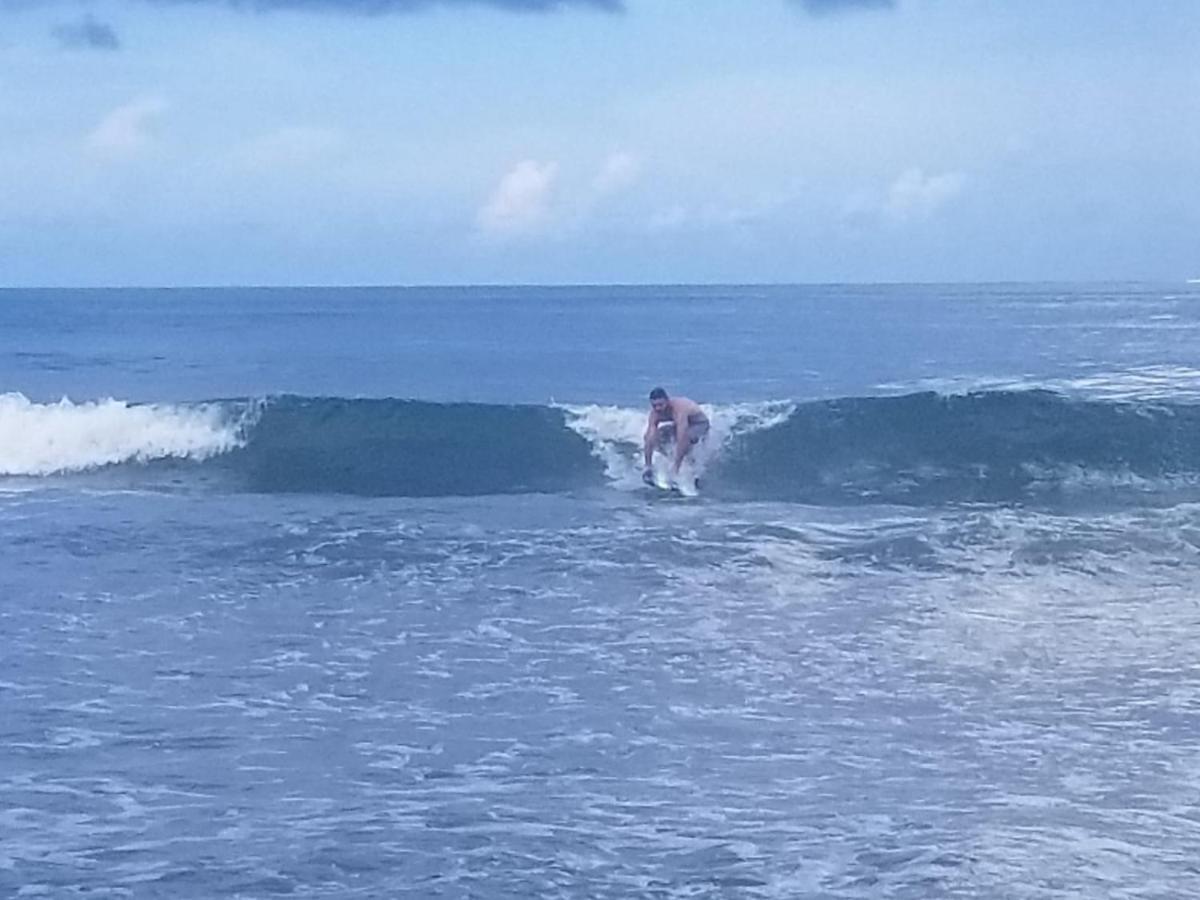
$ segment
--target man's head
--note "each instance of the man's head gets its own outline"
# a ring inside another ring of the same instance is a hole
[[[667,392],[661,387],[655,387],[649,394],[651,405],[655,412],[662,413],[669,407],[669,398]]]

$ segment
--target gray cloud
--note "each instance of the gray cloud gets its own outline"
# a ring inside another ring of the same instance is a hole
[[[589,9],[609,13],[624,13],[630,0],[141,0],[159,6],[182,5],[199,5],[220,6],[253,12],[290,11],[326,12],[365,15],[379,15],[393,13],[412,13],[441,8],[487,7],[517,13],[543,13],[572,9]],[[65,46],[73,48],[116,49],[121,45],[113,28],[89,16],[78,22],[64,24],[54,28],[54,35]],[[896,9],[899,0],[787,0],[791,4],[814,16],[833,15],[846,12]],[[29,8],[44,0],[0,0],[0,10]]]
[[[441,7],[485,6],[515,12],[546,12],[569,8],[590,8],[608,12],[622,12],[625,8],[625,0],[152,0],[162,5],[187,3],[196,4],[205,3],[263,12],[277,10],[323,11],[373,15],[378,14],[414,12]]]
[[[111,26],[101,22],[90,15],[76,22],[61,24],[53,28],[52,33],[63,47],[74,49],[118,50],[121,44],[116,33]]]
[[[394,13],[411,13],[440,8],[488,7],[518,13],[542,13],[570,9],[590,9],[610,13],[624,13],[629,0],[143,0],[158,5],[207,5],[259,12],[282,10],[324,12],[370,15]],[[54,33],[65,46],[114,49],[120,45],[112,28],[89,17],[81,22],[59,26]],[[787,0],[811,15],[821,16],[855,11],[896,9],[899,0]],[[30,8],[44,0],[0,0],[0,10]]]
[[[807,12],[814,15],[826,15],[859,10],[888,10],[896,8],[896,0],[799,0],[799,5]]]

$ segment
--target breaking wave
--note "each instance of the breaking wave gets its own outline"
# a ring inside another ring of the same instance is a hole
[[[115,398],[75,404],[66,399],[50,404],[35,403],[19,393],[0,394],[0,476],[38,476],[90,470],[125,463],[143,463],[170,458],[201,461],[241,446],[248,405],[243,404],[240,415],[231,415],[231,409],[219,404],[179,405],[135,405]]]
[[[498,405],[407,400],[292,397],[168,405],[109,400],[40,404],[10,393],[0,396],[0,475],[25,478],[82,477],[115,472],[134,482],[167,472],[175,482],[192,477],[232,490],[396,496],[436,496],[640,488],[640,443],[646,417],[642,410],[609,406]],[[833,504],[883,502],[915,505],[970,502],[1015,503],[1093,496],[1181,499],[1200,497],[1200,405],[1073,399],[1044,389],[873,397],[709,407],[714,429],[701,454],[705,496]]]

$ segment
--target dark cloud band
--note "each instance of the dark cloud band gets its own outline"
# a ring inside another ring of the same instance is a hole
[[[303,11],[374,15],[393,13],[412,13],[436,9],[483,7],[518,13],[543,13],[573,9],[587,9],[609,13],[624,13],[631,0],[142,0],[160,6],[176,5],[217,6],[256,12],[283,11]],[[64,46],[113,49],[120,45],[113,29],[89,16],[80,22],[58,26],[53,32]],[[890,10],[896,8],[898,0],[786,0],[811,15],[828,15],[859,10]],[[42,0],[0,0],[0,10],[22,10],[38,5]]]
[[[52,34],[64,48],[75,49],[116,50],[120,48],[120,42],[116,33],[111,26],[101,22],[90,16],[79,21],[61,24],[53,28]]]
[[[588,8],[610,12],[624,12],[627,0],[153,0],[159,3],[211,3],[261,11],[276,10],[317,10],[367,14],[414,12],[434,8],[485,6],[516,12],[544,12],[572,8]],[[810,14],[820,15],[857,10],[883,10],[895,8],[896,0],[791,0]]]
[[[885,10],[894,9],[896,5],[896,0],[799,0],[799,5],[806,11],[814,15],[824,15],[861,10]]]
[[[371,15],[412,12],[438,8],[467,7],[489,7],[515,12],[547,12],[571,8],[589,8],[609,12],[623,12],[625,7],[624,0],[152,0],[162,5],[188,3],[198,5],[205,3],[255,11],[287,10],[340,12]]]

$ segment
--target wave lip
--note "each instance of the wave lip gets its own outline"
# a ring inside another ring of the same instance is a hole
[[[184,406],[160,404],[140,405],[110,398],[78,403],[65,398],[55,403],[36,403],[19,393],[0,394],[0,476],[44,476],[87,471],[129,462],[143,463],[165,459],[186,459],[202,461],[235,449],[243,443],[243,422],[219,404]]]

